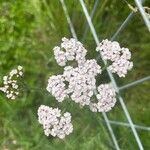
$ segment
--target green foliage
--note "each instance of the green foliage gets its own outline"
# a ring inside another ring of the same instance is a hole
[[[59,74],[62,70],[56,63],[54,59],[52,48],[59,43],[63,36],[71,37],[70,31],[60,2],[55,0],[2,0],[0,3],[0,73],[0,81],[2,81],[2,77],[14,67],[18,65],[23,65],[25,69],[24,82],[24,88],[20,97],[15,101],[8,101],[2,93],[0,95],[0,149],[4,150],[6,149],[15,150],[19,149],[26,150],[32,149],[33,150],[66,149],[103,150],[115,149],[113,144],[105,123],[100,113],[96,114],[91,113],[88,109],[81,109],[77,104],[66,101],[65,103],[61,104],[56,102],[55,100],[45,89],[48,77],[53,74]],[[150,74],[149,65],[150,51],[149,53],[150,43],[150,37],[145,25],[138,11],[130,22],[117,38],[121,45],[129,47],[131,49],[134,63],[134,69],[128,74],[127,78],[119,80],[117,76],[118,85],[125,84],[149,75]],[[51,137],[47,138],[43,133],[42,129],[37,120],[37,109],[42,104],[57,107],[71,112],[73,116],[74,132],[63,141]],[[99,1],[93,20],[97,32],[100,39],[106,38],[110,39],[114,33],[131,11],[125,2],[116,0],[111,1],[107,0]],[[123,97],[125,97],[125,102],[132,117],[134,122],[143,125],[149,125],[149,99],[150,95],[148,91],[150,87],[148,81],[142,84],[122,92]],[[79,2],[75,0],[74,1],[66,1],[67,7],[79,39],[83,42],[88,50],[88,57],[91,58],[96,57],[95,46],[96,45],[89,30],[89,29],[83,41],[83,34],[87,24],[86,20]],[[135,141],[130,129],[126,127],[121,127],[112,125],[119,144],[122,149],[138,149]],[[119,102],[112,111],[108,113],[110,120],[127,121],[121,108]],[[150,149],[149,140],[150,134],[145,131],[138,131],[145,149]],[[91,13],[94,3],[94,1],[85,0],[88,9]],[[149,2],[147,0],[144,6],[149,6]],[[107,74],[102,80],[107,80]],[[135,6],[132,0],[132,5]],[[98,81],[101,82],[101,77]]]

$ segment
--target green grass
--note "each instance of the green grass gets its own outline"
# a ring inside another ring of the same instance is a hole
[[[6,1],[2,0],[0,4],[0,82],[2,82],[2,77],[13,68],[18,65],[23,65],[25,69],[24,82],[29,86],[22,90],[22,93],[16,101],[11,101],[5,98],[6,95],[0,94],[0,149],[5,150],[7,149],[12,150],[45,150],[54,149],[74,150],[78,149],[89,150],[106,150],[115,149],[105,123],[101,113],[93,114],[86,108],[82,109],[76,104],[67,101],[61,104],[56,102],[56,101],[45,89],[47,82],[47,80],[50,75],[57,74],[62,72],[62,68],[57,65],[54,59],[52,48],[60,43],[61,37],[72,37],[64,14],[60,2],[55,0],[26,0],[21,1],[17,0],[10,0]],[[120,86],[149,75],[150,74],[149,63],[150,54],[149,50],[150,46],[150,36],[139,13],[137,13],[121,34],[117,38],[121,45],[129,47],[132,52],[132,56],[134,64],[134,68],[123,80],[115,76],[117,82]],[[66,137],[63,141],[52,137],[47,138],[43,133],[43,131],[37,120],[37,109],[42,104],[57,107],[72,113],[73,117],[74,132],[70,136]],[[126,4],[121,0],[117,0],[111,1],[105,0],[99,2],[93,21],[100,40],[106,38],[110,38],[114,33],[130,12],[130,10]],[[149,117],[150,112],[149,107],[150,107],[149,98],[150,97],[149,90],[150,86],[148,80],[142,84],[126,90],[121,93],[125,100],[125,101],[134,123],[142,125],[150,126]],[[70,16],[71,16],[79,40],[82,40],[85,27],[86,27],[86,20],[79,2],[70,0],[66,2]],[[121,149],[126,150],[138,149],[137,144],[130,129],[126,127],[122,127],[113,125],[114,131]],[[96,57],[95,47],[96,45],[90,32],[88,32],[84,41],[82,41],[88,50],[88,58]],[[124,121],[128,121],[127,120],[118,101],[116,107],[108,113],[109,118],[113,120]],[[150,132],[138,130],[140,136],[145,149],[150,149]],[[92,10],[94,3],[93,1],[85,0],[89,12]],[[98,78],[98,82],[101,82],[101,79],[108,80],[107,74],[102,77],[104,78]],[[148,0],[145,3],[146,6],[150,6]]]

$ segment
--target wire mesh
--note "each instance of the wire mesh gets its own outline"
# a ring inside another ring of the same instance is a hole
[[[102,113],[103,116],[109,132],[112,138],[112,140],[116,149],[119,150],[120,148],[112,127],[112,125],[126,126],[127,127],[131,128],[131,130],[134,136],[138,146],[140,150],[142,150],[144,149],[140,138],[136,130],[139,129],[147,131],[150,131],[150,127],[141,126],[133,123],[132,119],[129,112],[128,113],[127,107],[124,102],[124,100],[122,96],[120,94],[120,90],[128,89],[130,87],[134,86],[143,82],[150,79],[150,76],[146,77],[122,86],[120,87],[117,86],[116,82],[112,73],[107,69],[107,72],[112,83],[116,91],[119,95],[119,97],[118,98],[124,113],[128,121],[127,123],[125,122],[109,120],[109,119],[106,113]],[[99,42],[99,40],[96,31],[92,22],[92,19],[93,17],[98,4],[98,0],[96,0],[94,6],[90,15],[83,0],[79,0],[80,5],[81,4],[83,12],[87,21],[87,25],[85,31],[83,35],[83,41],[84,39],[86,34],[89,27],[92,34],[94,40],[97,45]],[[73,37],[77,39],[77,37],[76,32],[74,28],[68,12],[67,7],[64,1],[65,0],[60,0],[69,26]],[[129,15],[120,26],[112,37],[111,40],[114,40],[127,25],[134,15],[136,13],[132,12]],[[135,2],[142,16],[149,31],[150,31],[150,22],[147,17],[142,6],[142,1],[135,0]],[[100,55],[97,58],[97,60],[102,59],[105,65],[106,65],[106,63]]]

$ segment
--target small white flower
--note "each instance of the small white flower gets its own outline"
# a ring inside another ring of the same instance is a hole
[[[19,65],[18,68],[19,72],[20,71],[24,68],[23,67]]]
[[[19,71],[19,75],[18,76],[20,75],[21,77],[23,74],[23,72],[21,71]]]
[[[8,76],[4,76],[3,79],[5,81],[7,81]]]
[[[107,68],[111,71],[113,72],[111,73],[117,73],[119,77],[125,77],[125,76],[127,73],[127,71],[132,69],[133,65],[133,63],[128,61],[128,60],[120,58],[119,60],[112,63],[112,65],[111,65]]]
[[[65,81],[62,75],[58,75],[56,76],[52,76],[48,79],[48,83],[47,88],[46,88],[48,92],[49,92],[59,101],[57,102],[62,102],[67,96],[68,98],[68,94],[67,91],[65,87],[66,86],[64,82]]]
[[[20,70],[24,69],[20,66],[18,66],[17,69],[15,69],[11,70],[9,74],[8,75],[3,77],[3,85],[4,83],[3,87],[0,87],[0,91],[4,92],[5,93],[7,98],[14,100],[15,99],[18,94],[19,96],[19,91],[18,78],[22,76],[23,74],[24,73]]]
[[[114,89],[111,84],[102,84],[97,88],[98,90],[98,94],[96,95],[98,102],[96,103],[92,103],[91,101],[90,106],[91,111],[95,112],[99,111],[97,112],[106,112],[111,110],[114,106],[116,102],[116,94]]]
[[[80,64],[84,62],[85,60],[85,58],[87,51],[83,46],[83,44],[78,41],[77,40],[73,38],[69,39],[65,38],[62,38],[62,42],[60,47],[57,46],[53,48],[54,52],[55,58],[58,64],[58,65],[63,66],[65,66],[67,61],[70,61],[75,60]]]
[[[71,122],[71,114],[68,112],[63,113],[65,114],[61,114],[61,110],[57,108],[53,108],[43,105],[41,105],[38,110],[38,117],[39,123],[43,125],[44,132],[46,136],[52,135],[53,137],[57,137],[56,136],[60,138],[61,139],[65,138],[66,135],[68,135],[73,132],[73,126]]]
[[[103,59],[106,60],[111,61],[112,63],[112,64],[108,66],[108,69],[113,73],[119,74],[117,75],[120,77],[125,77],[125,76],[127,73],[127,71],[132,69],[133,65],[133,63],[129,61],[131,58],[131,53],[128,48],[121,48],[118,42],[114,41],[113,42],[109,41],[107,40],[108,39],[104,40],[100,43],[99,44],[96,49],[96,51],[100,51]]]
[[[93,95],[93,92],[96,88],[96,81],[95,77],[99,74],[101,73],[101,68],[94,59],[90,60],[86,60],[82,65],[78,65],[78,67],[74,68],[70,66],[65,66],[63,76],[65,80],[66,81],[68,82],[67,93],[71,95],[71,99],[75,102],[78,103],[83,106],[85,105],[89,105],[90,101],[90,99]]]
[[[16,70],[18,69],[13,69],[10,73],[9,75],[12,77],[12,76],[16,75],[18,71]]]

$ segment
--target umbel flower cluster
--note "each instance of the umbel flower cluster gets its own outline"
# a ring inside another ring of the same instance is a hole
[[[97,63],[95,59],[87,60],[86,60],[85,56],[87,51],[80,42],[75,39],[71,38],[70,40],[63,37],[62,42],[60,47],[54,47],[55,58],[59,65],[65,65],[68,60],[74,60],[75,59],[77,63],[77,67],[67,66],[64,67],[64,71],[62,75],[51,76],[48,80],[47,90],[55,97],[58,102],[61,102],[66,98],[70,96],[73,101],[83,106],[85,105],[89,105],[90,104],[90,100],[93,95],[93,91],[96,90],[96,81],[95,77],[99,74],[101,73],[101,68]],[[63,53],[63,58],[62,56],[58,57],[60,53]],[[68,58],[69,55],[69,59]]]
[[[110,83],[100,84],[98,87],[96,84],[96,76],[102,73],[101,67],[95,59],[86,59],[87,50],[84,47],[82,43],[73,38],[69,39],[65,38],[62,38],[62,42],[60,45],[53,48],[56,61],[59,65],[63,67],[63,73],[58,75],[52,75],[48,80],[47,91],[51,93],[55,97],[58,102],[63,102],[67,98],[69,98],[76,103],[81,104],[79,105],[83,106],[87,105],[92,112],[106,112],[111,110],[114,106],[116,102],[116,93],[114,87]],[[133,65],[133,63],[129,61],[131,57],[131,54],[128,48],[121,48],[118,42],[112,42],[107,40],[104,40],[97,46],[96,51],[100,51],[103,58],[109,64],[108,68],[112,73],[116,73],[120,77],[125,77],[127,71],[131,69]],[[62,117],[60,109],[54,109],[47,106],[41,105],[38,111],[39,123],[43,125],[44,131],[47,136],[51,135],[56,136],[63,139],[66,135],[70,134],[73,130],[73,126],[71,123],[71,114],[67,112]],[[92,100],[96,97],[96,101]]]
[[[54,52],[55,58],[58,64],[58,65],[63,66],[65,66],[67,61],[70,61],[75,60],[79,63],[77,64],[81,64],[85,62],[85,58],[87,51],[80,42],[73,38],[70,39],[70,40],[66,38],[62,38],[62,42],[60,47],[58,46],[54,47]]]
[[[65,38],[62,38],[62,43],[58,46],[54,47],[54,54],[56,61],[60,66],[64,66],[63,74],[59,75],[55,75],[51,76],[48,80],[47,90],[55,97],[58,102],[61,102],[65,100],[65,98],[70,97],[74,102],[78,103],[83,106],[86,105],[90,106],[90,109],[101,112],[103,111],[105,112],[110,110],[114,105],[116,103],[115,92],[113,88],[110,84],[102,84],[97,89],[96,84],[96,76],[102,73],[101,66],[100,67],[95,59],[87,60],[85,57],[87,52],[82,43],[73,38],[69,39]],[[108,67],[113,73],[117,73],[120,77],[124,77],[127,73],[127,71],[131,69],[133,65],[133,63],[129,61],[131,57],[131,54],[128,48],[121,48],[118,42],[112,42],[105,39],[97,46],[96,50],[101,52],[103,58],[112,62],[112,64]],[[97,96],[98,103],[92,103],[91,99],[92,99],[95,90],[97,90],[99,94]],[[66,66],[67,61],[74,61],[78,62],[76,67],[70,66],[71,65]]]
[[[132,69],[133,65],[133,63],[129,61],[131,58],[131,53],[128,48],[121,48],[118,42],[114,41],[112,42],[107,40],[107,39],[105,40],[104,40],[100,43],[99,44],[96,49],[96,51],[100,51],[102,56],[104,60],[112,62],[111,63],[111,65],[107,68],[113,73],[119,74],[117,75],[120,77],[125,77],[125,76],[127,73],[127,71]]]
[[[7,98],[12,100],[16,99],[16,98],[19,94],[19,89],[18,80],[22,75],[23,77],[23,67],[21,66],[19,66],[15,69],[11,70],[9,74],[8,75],[3,77],[3,87],[0,87],[0,91],[4,92],[5,93]]]
[[[61,110],[57,108],[53,108],[43,105],[41,105],[38,110],[38,117],[39,123],[43,125],[45,135],[47,136],[51,135],[55,137],[57,136],[58,137],[61,139],[65,138],[65,136],[71,134],[73,130],[73,126],[71,122],[71,114],[69,112],[65,112],[62,116],[61,111]]]
[[[79,67],[74,68],[70,66],[66,66],[64,69],[64,73],[61,75],[52,76],[48,79],[48,83],[47,90],[60,102],[62,102],[67,96],[68,98],[70,94],[71,99],[77,103],[78,103],[83,106],[85,105],[89,105],[90,101],[90,99],[93,95],[93,92],[96,88],[96,81],[95,76],[100,73],[101,73],[101,69],[99,65],[97,64],[95,60],[88,60],[82,65],[77,66]]]
[[[110,111],[113,106],[114,108],[114,106],[116,102],[116,94],[114,89],[111,84],[102,84],[98,86],[97,91],[98,89],[98,94],[96,94],[97,100],[99,102],[95,103],[90,103],[90,110],[94,112],[105,112]]]

